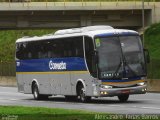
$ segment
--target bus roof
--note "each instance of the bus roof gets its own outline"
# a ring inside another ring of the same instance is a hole
[[[114,29],[113,27],[104,25],[100,25],[98,26],[91,26],[78,28],[68,29],[59,30],[54,33],[55,34],[51,34],[40,36],[35,36],[33,37],[25,36],[21,38],[17,39],[16,43],[21,42],[37,41],[42,40],[49,39],[64,38],[68,37],[85,36],[89,36],[93,38],[93,37],[98,35],[117,34],[125,35],[128,34],[137,34],[138,36],[138,32],[132,30],[120,29]]]

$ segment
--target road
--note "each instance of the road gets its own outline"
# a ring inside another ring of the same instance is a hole
[[[16,87],[0,87],[0,105],[10,105],[37,106],[52,108],[57,108],[76,109],[91,111],[102,112],[108,113],[125,114],[160,114],[160,93],[149,93],[142,95],[136,95],[130,96],[129,101],[125,103],[119,103],[117,97],[107,98],[93,98],[93,100],[89,103],[81,103],[77,101],[66,101],[64,97],[62,96],[54,96],[48,99],[49,100],[36,101],[34,100],[32,95],[30,94],[28,94],[18,93]]]

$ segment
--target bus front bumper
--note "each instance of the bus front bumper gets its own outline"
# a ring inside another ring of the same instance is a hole
[[[100,88],[100,97],[108,97],[117,96],[125,94],[145,94],[147,90],[147,85],[143,85],[143,86],[130,87],[122,88],[118,88],[106,89]]]

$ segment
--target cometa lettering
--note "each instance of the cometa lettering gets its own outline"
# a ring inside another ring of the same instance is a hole
[[[51,60],[50,59],[49,66],[50,70],[66,70],[66,63],[63,62],[63,61],[59,63],[55,63]]]

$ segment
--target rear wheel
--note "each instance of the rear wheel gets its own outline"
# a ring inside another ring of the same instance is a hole
[[[33,85],[32,92],[35,100],[37,100],[48,99],[48,95],[43,95],[39,93],[38,85],[36,83]]]
[[[125,94],[127,95],[119,95],[118,98],[120,102],[126,102],[128,100],[129,96],[129,94]]]

